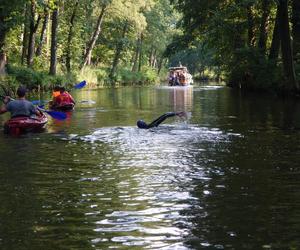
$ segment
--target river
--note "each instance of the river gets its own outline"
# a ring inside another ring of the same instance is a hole
[[[191,89],[184,89],[161,87],[130,87],[115,89],[87,90],[71,91],[78,103],[75,110],[63,122],[50,119],[44,133],[29,134],[16,138],[0,133],[0,249],[6,250],[99,249],[238,249],[300,249],[300,101],[263,95],[245,94],[226,87],[211,84],[195,86]],[[143,130],[136,128],[136,121],[141,118],[148,123],[167,111],[186,111],[186,118],[169,118],[157,128]],[[0,120],[2,125],[8,115],[1,115]]]

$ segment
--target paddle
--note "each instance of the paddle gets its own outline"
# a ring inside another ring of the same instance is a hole
[[[80,89],[86,86],[86,81],[85,80],[79,83],[74,86],[75,89]]]
[[[49,115],[53,118],[59,120],[65,120],[67,117],[66,113],[57,111],[54,111],[46,110],[38,106],[37,109],[48,114]]]
[[[64,120],[68,117],[67,116],[65,113],[57,111],[50,111],[43,109],[43,106],[39,106],[41,107],[37,107],[37,109],[48,114],[49,115],[53,118],[59,120]],[[0,97],[3,101],[5,97],[2,95],[0,95]],[[15,99],[11,98],[9,99],[13,100]]]
[[[86,86],[87,82],[86,84],[86,80],[83,81],[73,86],[73,88],[77,89],[81,89]],[[39,105],[40,104],[47,103],[50,101],[44,101],[36,100],[32,100],[34,101],[30,101],[35,105]]]
[[[40,104],[50,102],[48,101],[42,101],[38,100],[34,100],[30,102],[34,105],[39,105]]]

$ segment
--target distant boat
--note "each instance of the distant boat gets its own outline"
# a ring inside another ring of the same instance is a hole
[[[171,67],[169,68],[168,83],[169,86],[190,86],[192,83],[193,85],[193,79],[192,75],[188,72],[187,67],[183,66],[178,66],[180,67]]]

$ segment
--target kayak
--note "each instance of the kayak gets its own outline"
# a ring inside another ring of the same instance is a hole
[[[52,105],[48,106],[51,108],[49,109],[60,111],[69,111],[73,110],[75,105],[73,104],[75,103],[64,103],[66,104],[56,105]]]
[[[42,130],[46,124],[48,120],[45,114],[41,115],[43,116],[29,117],[18,117],[12,118],[6,122],[5,121],[4,128],[4,132],[8,134],[15,135],[17,135],[28,132],[37,132]]]

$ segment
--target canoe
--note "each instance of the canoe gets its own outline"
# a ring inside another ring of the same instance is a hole
[[[64,103],[66,104],[56,105],[49,105],[49,106],[51,110],[64,111],[69,111],[73,110],[75,105],[73,104],[75,103]]]
[[[45,114],[41,115],[43,116],[29,117],[18,117],[12,118],[5,122],[4,127],[4,131],[5,133],[13,135],[17,135],[28,132],[37,132],[42,130],[46,124],[48,120]]]

